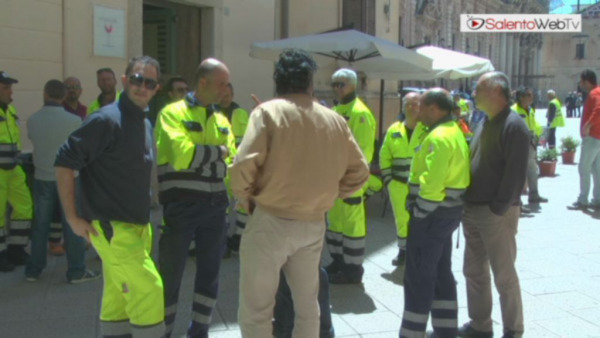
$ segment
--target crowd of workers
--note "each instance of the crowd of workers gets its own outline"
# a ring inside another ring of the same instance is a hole
[[[152,99],[159,89],[160,67],[155,59],[145,56],[131,59],[121,79],[124,91],[116,91],[117,78],[110,68],[96,71],[100,95],[87,108],[78,101],[82,90],[79,79],[49,80],[44,87],[44,106],[27,121],[28,134],[34,146],[33,202],[19,161],[20,135],[11,87],[19,81],[0,71],[0,131],[0,217],[0,272],[12,271],[15,265],[25,265],[26,281],[37,282],[45,267],[49,238],[51,251],[61,255],[51,224],[61,219],[68,265],[67,281],[78,283],[105,277],[100,318],[103,336],[171,337],[186,259],[193,242],[196,271],[189,337],[206,337],[217,300],[220,262],[229,250],[240,255],[240,302],[238,319],[243,337],[334,337],[329,307],[329,284],[362,284],[366,229],[365,199],[386,188],[393,209],[399,250],[391,264],[405,267],[404,291],[405,304],[399,337],[493,337],[490,267],[502,302],[503,338],[521,337],[524,331],[521,294],[515,266],[517,225],[522,208],[521,195],[527,185],[529,205],[547,202],[538,192],[536,152],[543,128],[536,123],[532,89],[521,87],[512,94],[508,78],[498,71],[481,75],[471,103],[438,87],[421,94],[411,92],[402,99],[404,119],[391,125],[376,149],[376,119],[357,93],[357,73],[347,68],[336,70],[330,83],[338,103],[331,111],[313,98],[314,59],[302,50],[282,52],[274,73],[277,98],[261,103],[250,114],[234,102],[227,65],[211,57],[199,63],[192,92],[183,78],[169,79],[163,99]],[[581,87],[590,92],[583,111],[582,128],[581,193],[574,207],[587,208],[591,175],[599,174],[600,93],[592,70],[581,73]],[[466,240],[464,268],[470,321],[459,328],[456,285],[451,268],[452,234],[462,221]],[[550,147],[554,147],[555,129],[565,125],[561,104],[550,89],[547,131]],[[156,265],[150,254],[154,233],[149,221],[152,202],[157,197],[164,210]],[[87,239],[101,257],[103,274],[86,269],[84,258]],[[228,239],[228,210],[236,210],[236,228]],[[321,252],[325,242],[333,262],[320,268]],[[371,173],[370,166],[378,150],[380,175]],[[592,208],[600,204],[600,187],[594,186]],[[434,331],[425,333],[430,314]],[[31,255],[25,251],[31,237]]]

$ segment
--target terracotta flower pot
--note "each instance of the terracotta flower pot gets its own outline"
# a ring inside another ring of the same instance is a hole
[[[573,152],[563,152],[562,155],[562,163],[565,164],[574,164],[575,155],[575,151],[571,151]]]
[[[540,172],[540,176],[551,177],[555,176],[557,161],[540,161],[539,164]]]

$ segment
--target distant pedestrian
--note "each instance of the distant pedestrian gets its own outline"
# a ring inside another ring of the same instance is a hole
[[[97,78],[97,85],[101,92],[96,100],[92,101],[88,107],[87,115],[89,115],[97,111],[101,108],[118,100],[120,96],[121,92],[118,92],[116,88],[117,84],[117,80],[114,71],[110,68],[102,68],[97,70],[96,74]]]
[[[475,100],[478,108],[486,113],[488,120],[476,131],[471,144],[471,183],[465,195],[465,206],[462,220],[466,242],[463,271],[466,279],[468,307],[470,321],[459,329],[459,337],[493,338],[492,325],[492,298],[490,266],[494,276],[494,282],[499,293],[502,316],[503,338],[521,337],[524,332],[521,293],[515,263],[517,253],[516,240],[517,227],[520,213],[520,195],[525,182],[529,151],[530,133],[524,120],[510,109],[510,89],[508,77],[500,72],[485,73],[478,81]]]
[[[575,102],[576,110],[576,117],[581,117],[581,111],[583,102],[582,95],[580,92],[577,92],[576,95],[576,104]]]
[[[556,142],[556,127],[565,127],[565,121],[564,117],[562,113],[562,106],[556,95],[555,91],[551,89],[552,90],[548,90],[547,95],[549,102],[547,113],[547,121],[548,135],[547,137],[549,148],[555,148]]]
[[[570,208],[584,209],[589,206],[597,210],[600,210],[600,88],[597,83],[596,73],[589,69],[582,71],[580,78],[580,87],[584,90],[589,93],[584,106],[580,130],[582,139],[580,160],[578,166],[580,178],[580,193],[578,199]],[[590,177],[594,177],[594,186],[592,192],[592,197],[591,204],[588,205],[588,197],[591,186],[591,181]]]

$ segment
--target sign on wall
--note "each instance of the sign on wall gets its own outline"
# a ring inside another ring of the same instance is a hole
[[[101,6],[95,5],[93,14],[94,18],[94,55],[122,58],[126,57],[125,49],[126,33],[125,10],[121,9],[114,9]]]

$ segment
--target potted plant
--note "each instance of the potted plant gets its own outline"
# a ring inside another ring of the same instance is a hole
[[[544,149],[538,156],[539,160],[540,176],[548,176],[550,177],[555,176],[555,172],[556,168],[558,153],[553,147],[548,149]]]
[[[580,142],[571,136],[566,137],[561,139],[561,147],[560,145],[561,150],[562,160],[563,164],[574,164],[575,155],[576,149],[579,146]]]

